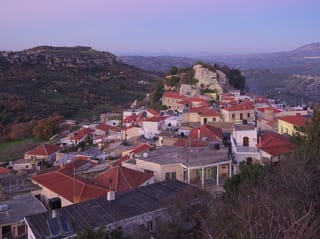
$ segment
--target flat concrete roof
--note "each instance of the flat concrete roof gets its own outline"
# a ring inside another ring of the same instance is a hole
[[[150,152],[146,158],[138,158],[138,159],[163,165],[174,164],[182,164],[187,167],[195,167],[221,163],[226,162],[232,161],[228,157],[228,149],[221,145],[219,146],[222,147],[218,150],[207,148],[188,148],[188,149],[181,147],[167,147],[165,146],[151,152]]]
[[[11,223],[20,222],[26,216],[39,213],[46,212],[45,208],[39,200],[34,197],[31,193],[22,193],[24,194],[19,194],[12,197],[8,200],[6,201],[0,202],[0,204],[7,204],[8,206],[8,210],[0,212],[0,225],[13,224]]]
[[[254,124],[235,124],[234,126],[237,131],[246,130],[254,130],[255,128]]]

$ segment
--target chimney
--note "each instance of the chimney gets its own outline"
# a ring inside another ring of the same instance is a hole
[[[107,194],[107,200],[110,202],[114,200],[115,200],[115,192],[113,191],[109,191]]]

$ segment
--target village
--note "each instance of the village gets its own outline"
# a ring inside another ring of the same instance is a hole
[[[64,238],[88,227],[95,228],[99,226],[132,228],[143,225],[150,233],[156,227],[155,220],[159,213],[157,212],[169,198],[185,190],[192,190],[196,198],[206,192],[211,195],[222,195],[225,180],[240,172],[240,164],[275,164],[287,158],[295,149],[288,136],[295,134],[297,127],[303,126],[312,113],[312,109],[306,107],[289,107],[272,99],[254,95],[241,95],[239,90],[231,90],[227,92],[200,94],[189,86],[180,87],[180,91],[167,91],[162,95],[161,102],[165,109],[159,111],[144,107],[127,109],[118,114],[105,113],[100,116],[100,122],[81,124],[79,129],[70,133],[56,144],[42,144],[26,152],[24,158],[11,162],[9,168],[0,168],[1,189],[0,220],[0,238]],[[127,206],[131,203],[139,204],[133,207],[142,209],[132,212],[128,209],[119,216],[116,212],[108,212],[109,208],[120,208],[122,199],[127,201]],[[89,224],[83,223],[74,228],[72,223],[81,215],[74,212],[77,208],[91,218]],[[90,209],[90,214],[82,208],[102,199],[110,204]],[[145,202],[157,200],[159,208],[140,205],[138,196],[142,193]],[[106,211],[110,218],[103,222],[97,219],[99,211]],[[61,208],[66,208],[64,212],[67,216],[51,216]],[[75,121],[68,119],[65,123],[75,126]],[[131,197],[139,202],[129,202]]]

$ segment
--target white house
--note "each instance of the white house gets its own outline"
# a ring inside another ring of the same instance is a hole
[[[257,138],[258,136],[256,127],[252,124],[235,124],[231,135],[231,143],[232,155],[234,166],[234,172],[237,173],[239,169],[239,166],[240,162],[244,161],[248,163],[249,164],[255,162],[260,162],[260,155],[259,151],[257,147]]]
[[[144,131],[144,137],[147,139],[151,139],[156,136],[159,135],[160,131],[160,127],[164,122],[164,120],[168,117],[164,116],[159,116],[161,117],[156,117],[148,118],[143,121],[142,122],[142,128]]]

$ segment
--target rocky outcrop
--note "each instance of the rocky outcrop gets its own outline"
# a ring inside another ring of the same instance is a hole
[[[204,88],[215,89],[219,94],[222,93],[227,90],[229,83],[226,76],[223,72],[217,70],[209,69],[206,67],[199,64],[193,66],[193,69],[195,73],[194,76],[198,81],[197,85],[196,86],[200,88]]]

